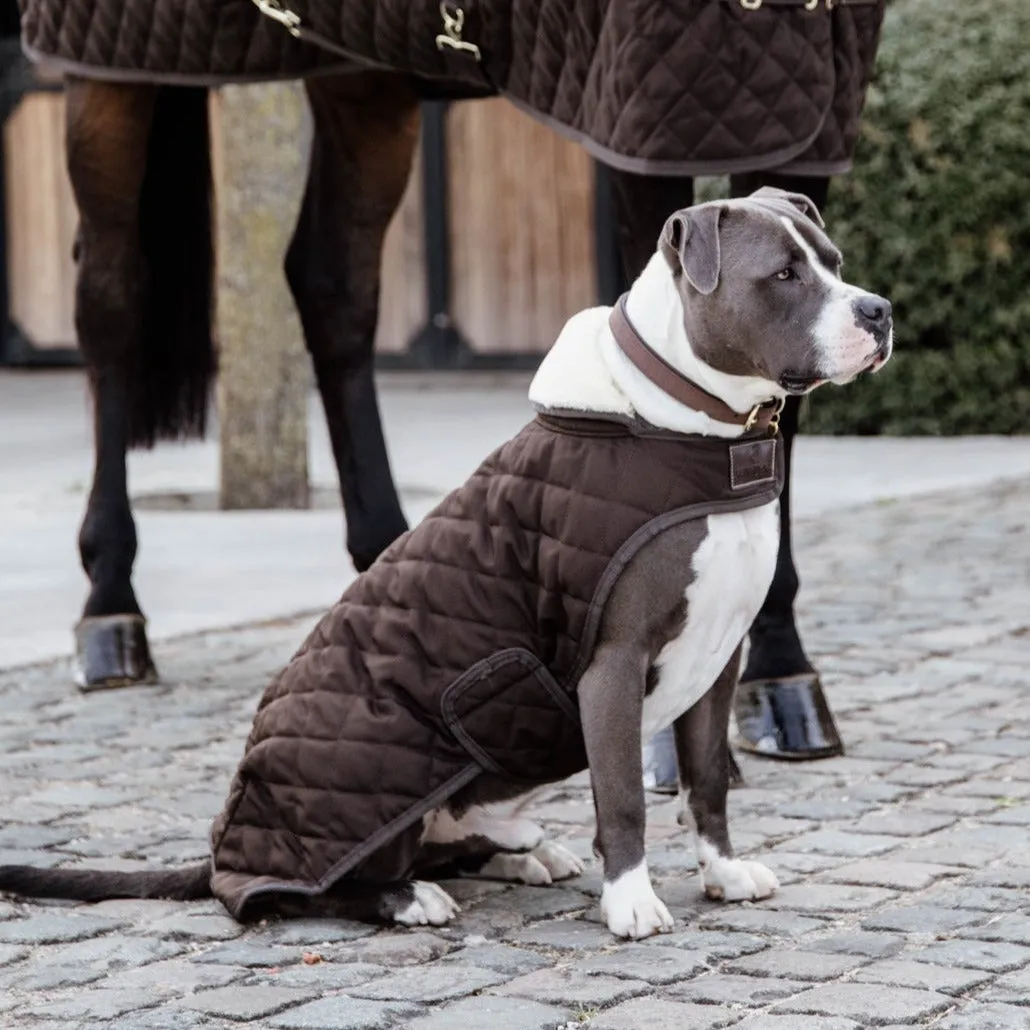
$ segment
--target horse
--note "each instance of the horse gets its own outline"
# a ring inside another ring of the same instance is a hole
[[[67,167],[81,222],[76,241],[75,329],[94,399],[95,470],[77,545],[90,588],[75,632],[77,679],[86,690],[155,681],[143,611],[131,581],[138,540],[127,488],[126,455],[130,448],[203,434],[216,361],[212,330],[213,268],[210,137],[206,86],[138,82],[110,71],[98,78],[66,73]],[[380,68],[350,68],[303,79],[315,129],[301,210],[283,262],[328,426],[345,518],[347,552],[360,572],[408,528],[388,462],[376,397],[373,344],[376,329],[383,239],[408,182],[420,129],[420,100],[440,98],[417,77]],[[794,723],[815,727],[814,737],[787,743],[783,757],[807,758],[840,753],[841,744],[795,622],[794,603],[800,585],[790,535],[790,468],[801,398],[789,397],[779,423],[786,447],[787,483],[781,506],[781,537],[775,577],[751,631],[749,653],[741,683],[773,690],[786,683],[799,687],[788,703],[820,716]],[[615,162],[608,170],[616,238],[625,286],[642,271],[669,212],[694,202],[694,181],[690,176],[629,171]],[[830,175],[747,171],[730,175],[731,195],[744,196],[765,185],[805,194],[819,207],[826,201]],[[849,4],[878,5],[878,0],[847,0]]]

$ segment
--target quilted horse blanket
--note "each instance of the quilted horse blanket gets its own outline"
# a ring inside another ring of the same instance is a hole
[[[643,174],[700,175],[772,169],[800,174],[831,175],[850,170],[861,111],[875,55],[886,0],[256,0],[19,0],[23,13],[23,44],[29,56],[73,75],[176,84],[216,84],[385,68],[411,76],[424,97],[466,98],[503,95],[616,168]]]

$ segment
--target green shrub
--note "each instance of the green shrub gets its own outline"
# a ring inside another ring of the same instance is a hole
[[[874,83],[870,90],[853,174],[834,180],[826,215],[829,230],[844,252],[846,279],[891,298],[895,312],[896,356],[882,372],[841,389],[826,386],[811,399],[804,426],[808,431],[828,433],[944,434],[1030,432],[1030,0],[897,0],[887,12]]]

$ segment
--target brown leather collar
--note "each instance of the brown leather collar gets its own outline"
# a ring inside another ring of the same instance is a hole
[[[612,308],[609,325],[618,346],[641,373],[666,394],[689,407],[708,415],[715,421],[742,426],[745,431],[757,430],[777,432],[779,416],[783,406],[783,400],[772,400],[756,406],[746,413],[739,413],[689,379],[667,362],[646,343],[632,324],[626,310],[627,294],[623,294]]]

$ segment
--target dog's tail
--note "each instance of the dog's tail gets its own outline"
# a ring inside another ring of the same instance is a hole
[[[41,897],[93,902],[122,898],[143,899],[192,900],[212,897],[210,881],[211,869],[210,862],[205,862],[175,870],[126,872],[85,869],[42,869],[29,866],[10,865],[0,866],[0,891],[10,892],[29,897]]]

